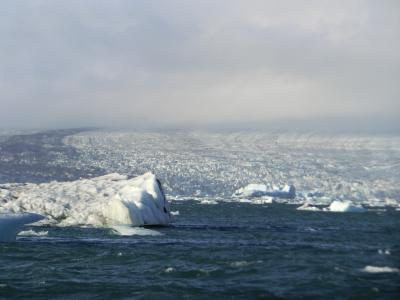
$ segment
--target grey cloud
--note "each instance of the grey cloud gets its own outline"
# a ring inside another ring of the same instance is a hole
[[[371,128],[381,119],[388,129],[400,128],[392,116],[399,111],[400,45],[400,6],[398,1],[238,1],[193,1],[35,1],[2,1],[0,12],[0,127],[45,127],[170,125],[249,124],[293,123],[293,128],[301,120],[319,127],[327,117],[331,120],[356,119],[367,126],[369,118],[376,116]]]

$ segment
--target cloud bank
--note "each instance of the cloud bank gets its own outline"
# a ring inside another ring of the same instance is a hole
[[[272,1],[258,0],[212,0],[80,1],[76,0],[44,1],[6,1],[0,3],[0,127],[156,126],[190,126],[258,124],[285,124],[294,128],[300,124],[318,127],[328,123],[335,127],[361,125],[370,128],[399,129],[397,115],[400,111],[400,1],[337,0]]]

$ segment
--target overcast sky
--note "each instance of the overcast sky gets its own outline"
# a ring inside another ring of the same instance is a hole
[[[400,112],[400,1],[378,0],[291,1],[277,0],[159,0],[94,1],[70,0],[44,1],[4,0],[0,2],[0,128],[24,127],[137,126],[167,126],[202,125],[281,124],[295,128],[302,122],[318,128],[327,124],[389,129],[400,128],[397,118]]]

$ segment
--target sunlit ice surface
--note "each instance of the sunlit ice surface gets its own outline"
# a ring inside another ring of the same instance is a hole
[[[309,202],[317,204],[328,204],[335,200],[350,200],[355,203],[375,206],[396,205],[400,202],[400,189],[398,184],[400,177],[400,136],[392,135],[366,135],[297,133],[249,131],[236,132],[184,131],[145,131],[141,132],[123,131],[115,132],[100,131],[79,133],[65,138],[64,143],[77,149],[84,164],[108,171],[116,171],[123,174],[141,174],[149,170],[153,171],[162,181],[166,192],[171,196],[212,197],[230,198],[234,191],[249,184],[265,184],[270,187],[291,184],[297,188],[297,198],[287,201],[296,203]]]

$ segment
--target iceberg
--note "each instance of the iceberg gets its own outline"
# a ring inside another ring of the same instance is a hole
[[[11,213],[2,213],[0,216],[0,242],[11,242],[15,241],[17,235],[21,230],[24,225],[33,223],[42,220],[44,217],[38,214],[30,213],[19,213],[15,214]]]
[[[294,185],[286,185],[282,188],[275,187],[271,190],[268,190],[267,186],[263,184],[251,184],[239,189],[234,192],[233,197],[246,198],[251,198],[267,196],[272,197],[288,199],[294,199],[296,196],[296,190]]]
[[[366,210],[361,206],[353,204],[350,200],[338,201],[340,200],[336,200],[332,202],[328,208],[324,209],[325,211],[338,212],[363,212]]]
[[[262,184],[250,184],[246,186],[235,191],[233,196],[238,197],[260,197],[266,195],[267,191],[267,189],[266,185]]]
[[[28,184],[9,188],[11,197],[0,202],[0,209],[16,213],[28,211],[37,213],[46,217],[45,224],[51,224],[59,226],[90,226],[110,228],[119,225],[135,226],[154,225],[166,225],[172,221],[169,204],[164,194],[161,184],[154,174],[148,172],[143,175],[130,179],[126,176],[115,173],[90,179],[84,179],[68,182],[53,182],[41,184]]]

